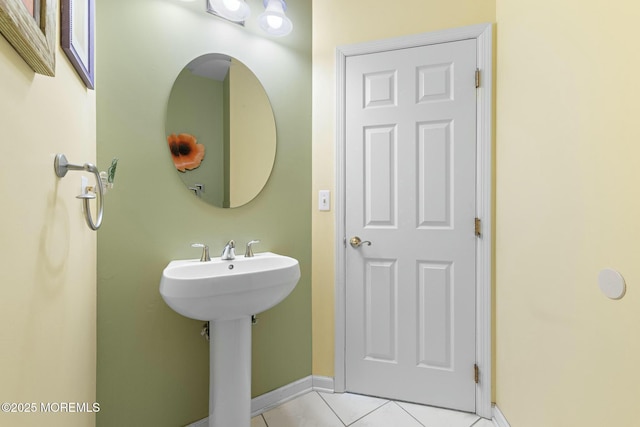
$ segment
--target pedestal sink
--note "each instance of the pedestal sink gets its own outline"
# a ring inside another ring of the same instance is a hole
[[[165,301],[173,310],[186,317],[210,322],[210,368],[209,427],[249,427],[251,411],[251,316],[268,309],[282,301],[295,287],[300,277],[299,263],[296,259],[272,253],[256,253],[253,257],[238,257],[233,260],[224,260],[217,258],[204,262],[197,260],[172,260],[163,271],[160,286],[160,293]]]

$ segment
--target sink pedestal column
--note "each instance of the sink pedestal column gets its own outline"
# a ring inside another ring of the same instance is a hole
[[[209,427],[250,427],[251,420],[251,317],[244,317],[239,319],[210,321],[210,377],[209,400]]]

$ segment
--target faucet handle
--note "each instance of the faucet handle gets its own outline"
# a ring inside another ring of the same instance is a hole
[[[211,261],[209,250],[209,246],[205,244],[199,243],[194,243],[190,246],[196,248],[201,248],[203,249],[200,261],[203,262]]]
[[[261,241],[259,240],[251,240],[251,241],[247,243],[246,248],[245,254],[245,258],[248,257],[253,257],[254,255],[252,248],[252,245]]]

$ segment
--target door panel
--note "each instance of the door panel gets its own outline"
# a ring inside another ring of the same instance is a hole
[[[398,324],[396,295],[397,291],[397,276],[395,270],[395,260],[367,260],[365,267],[365,289],[363,302],[365,311],[365,359],[374,361],[393,362],[397,361],[397,328]]]
[[[418,366],[426,368],[446,369],[451,370],[453,366],[452,355],[452,330],[453,320],[452,291],[452,277],[453,267],[452,263],[418,262],[418,296],[417,300],[418,308],[418,347],[419,351]]]
[[[366,223],[366,227],[396,227],[397,209],[397,195],[396,176],[397,172],[396,157],[396,145],[395,126],[378,126],[376,127],[365,127],[364,132],[364,162],[365,176],[364,180],[365,190],[365,198],[364,203]]]
[[[346,387],[349,391],[469,411],[475,411],[475,384],[473,380],[475,357],[475,239],[474,235],[476,151],[475,128],[475,88],[476,46],[475,39],[350,57],[346,64],[346,237],[358,236],[373,243],[346,250]]]
[[[422,228],[432,227],[441,228],[452,228],[451,207],[452,199],[451,194],[453,178],[451,164],[451,139],[452,121],[446,121],[426,122],[418,124],[418,200],[419,217],[418,226]]]

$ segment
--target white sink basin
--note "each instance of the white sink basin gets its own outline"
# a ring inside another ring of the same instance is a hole
[[[245,317],[267,310],[282,301],[294,288],[300,277],[299,263],[296,259],[268,252],[264,252],[248,258],[240,256],[231,261],[214,258],[207,262],[201,262],[197,259],[171,261],[163,271],[160,286],[160,293],[167,304],[175,311],[184,316],[195,319],[208,321],[227,320]]]

